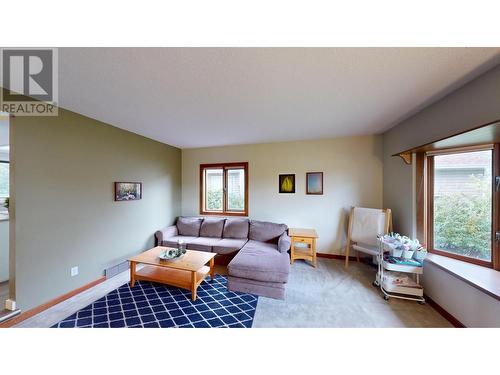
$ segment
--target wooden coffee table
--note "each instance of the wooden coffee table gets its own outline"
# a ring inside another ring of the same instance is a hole
[[[192,301],[196,300],[196,291],[201,282],[209,275],[213,281],[214,277],[214,258],[216,254],[207,252],[188,250],[182,257],[172,260],[161,260],[158,255],[167,248],[158,246],[129,259],[130,263],[130,285],[133,289],[136,280],[140,280],[161,283],[174,286],[185,289],[190,290],[192,294]],[[146,265],[139,270],[135,270],[138,263]],[[209,262],[209,266],[205,265]]]

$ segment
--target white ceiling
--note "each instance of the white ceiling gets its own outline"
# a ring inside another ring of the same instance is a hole
[[[61,48],[59,52],[59,102],[62,107],[168,144],[183,148],[310,139],[381,133],[485,71],[500,63],[500,48],[137,48]]]

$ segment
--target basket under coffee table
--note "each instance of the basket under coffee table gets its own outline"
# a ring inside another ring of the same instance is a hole
[[[133,288],[137,280],[161,283],[185,289],[190,290],[192,294],[192,300],[195,301],[197,288],[208,275],[214,280],[214,258],[216,254],[202,251],[188,250],[182,257],[171,260],[163,260],[159,258],[159,254],[167,247],[158,246],[151,249],[129,259],[130,263],[130,286]],[[140,270],[136,270],[136,264],[145,264]]]

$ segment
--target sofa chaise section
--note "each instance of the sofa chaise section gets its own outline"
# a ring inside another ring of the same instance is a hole
[[[251,220],[250,225],[249,240],[237,254],[228,266],[228,289],[238,292],[251,293],[277,299],[284,299],[285,295],[285,287],[288,280],[290,269],[290,259],[288,253],[290,246],[290,239],[287,234],[287,226],[283,224],[278,224]]]

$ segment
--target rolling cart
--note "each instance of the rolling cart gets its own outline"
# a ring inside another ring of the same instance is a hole
[[[394,258],[390,257],[389,252],[384,244],[383,240],[380,236],[378,240],[379,246],[379,253],[377,257],[378,263],[378,269],[376,279],[372,285],[380,288],[383,294],[383,298],[387,301],[391,298],[397,298],[415,301],[425,305],[425,300],[423,296],[423,288],[420,284],[420,277],[423,273],[423,262],[420,266],[415,265],[411,265],[394,263]],[[408,279],[405,285],[398,285],[394,282],[400,274],[408,274]]]

